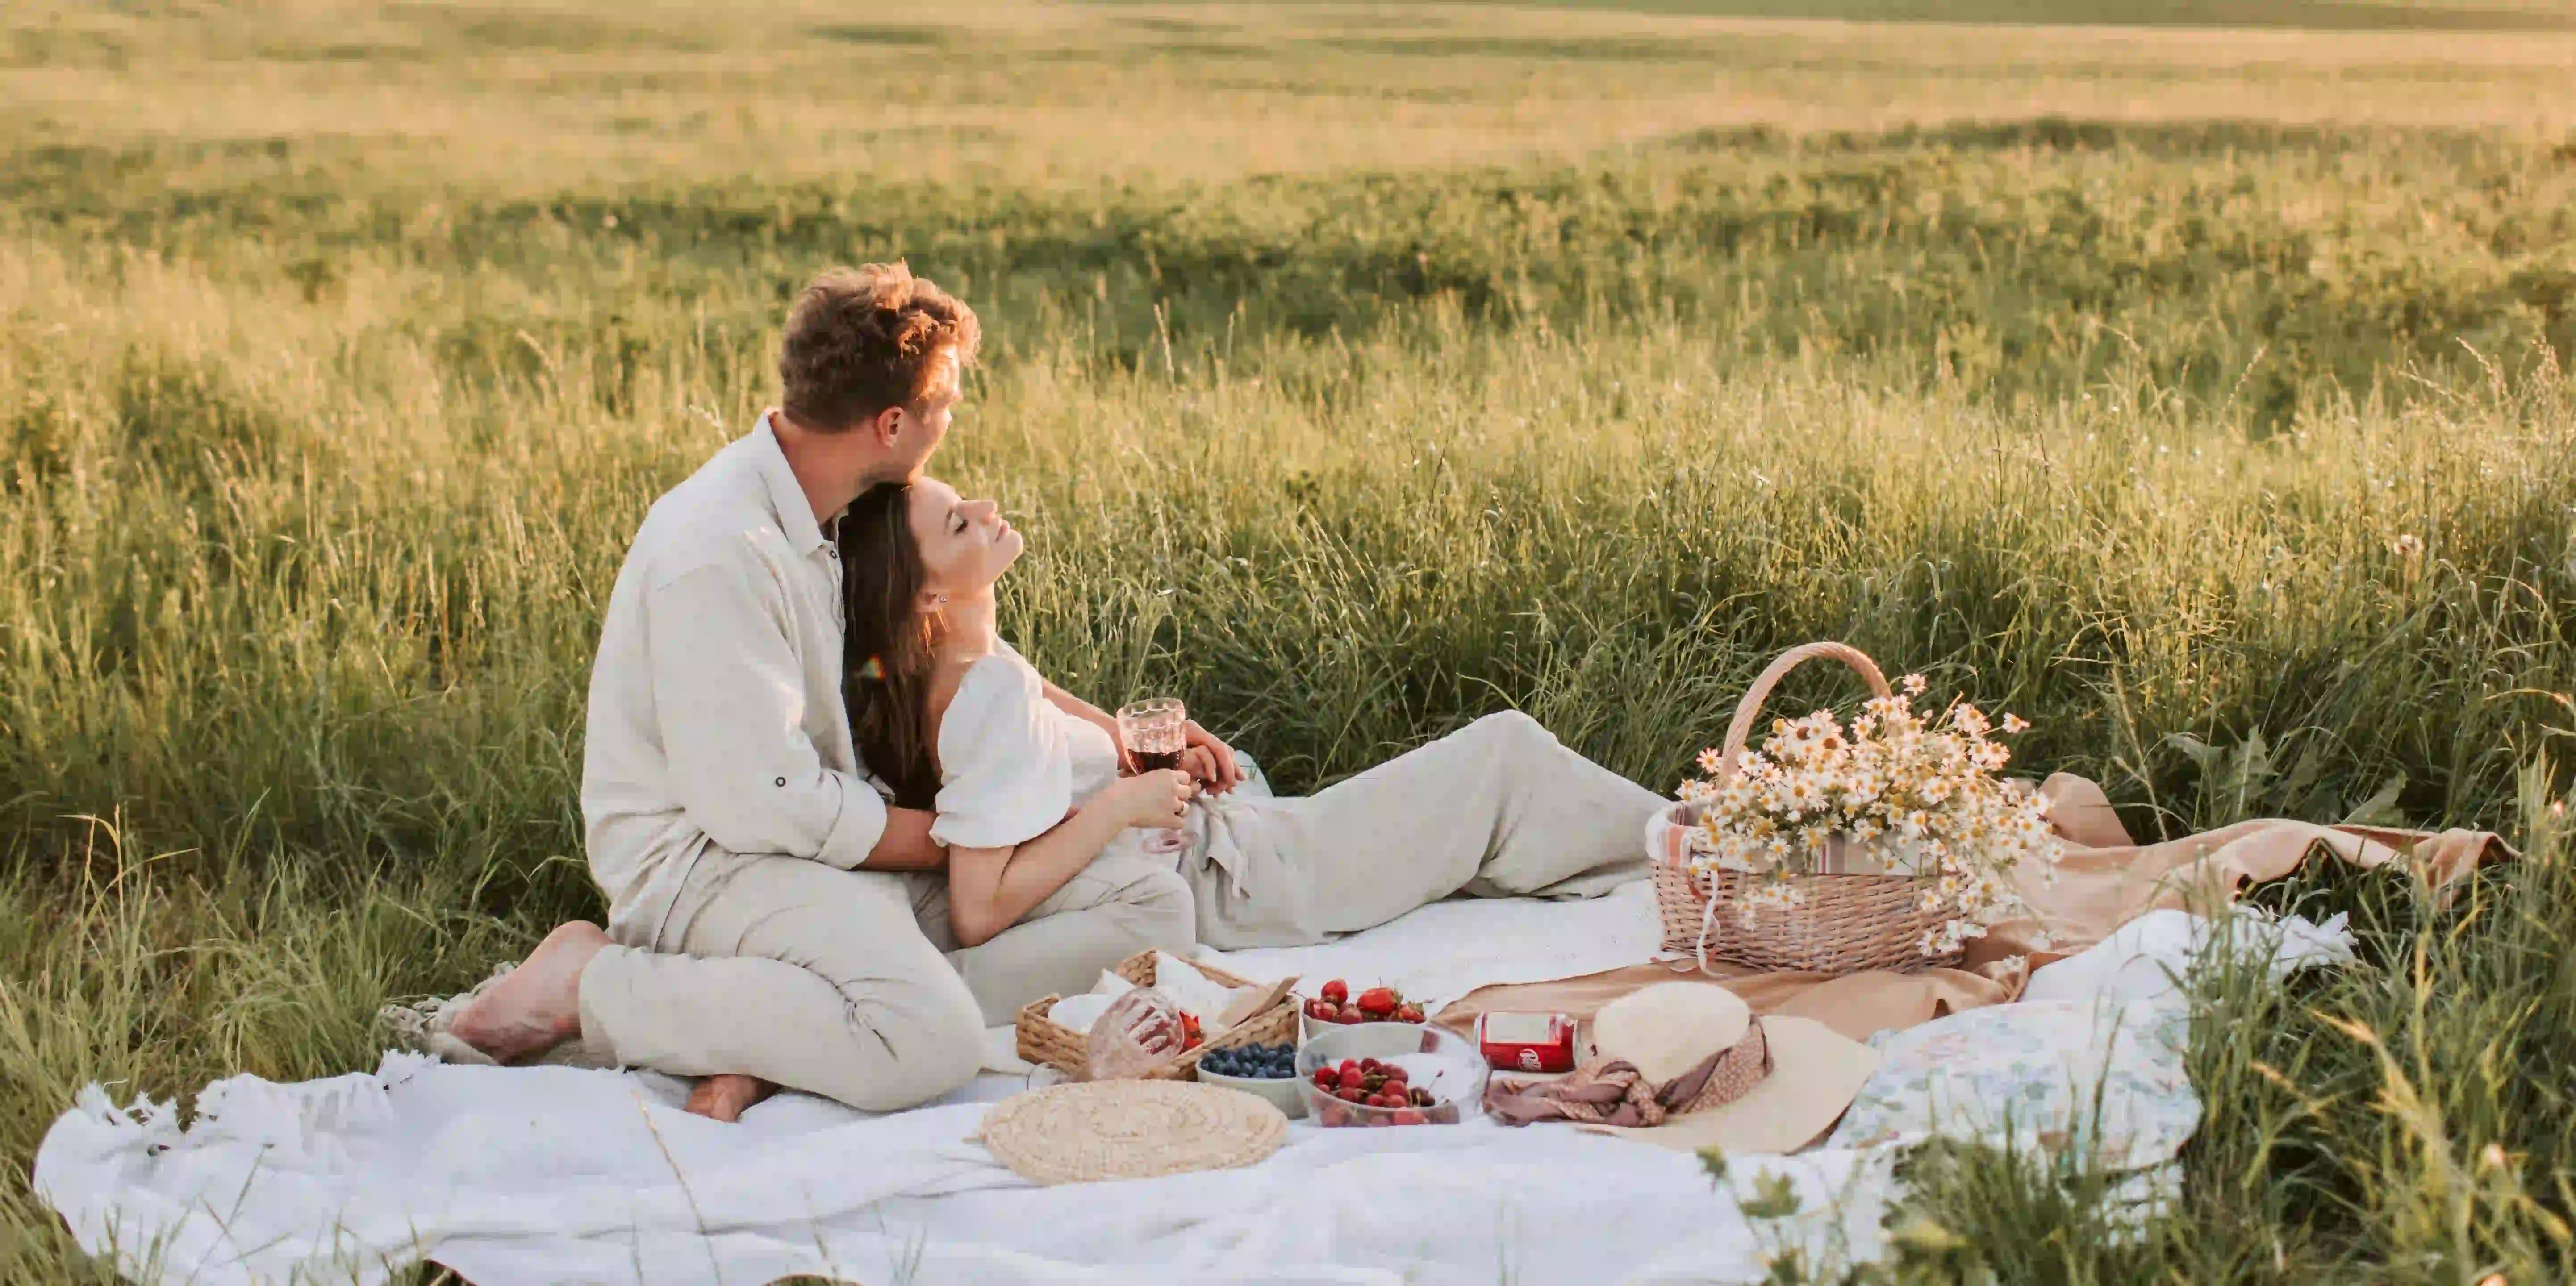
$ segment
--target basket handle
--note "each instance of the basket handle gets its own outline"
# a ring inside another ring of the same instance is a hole
[[[1722,748],[1720,766],[1715,778],[1720,784],[1734,779],[1755,719],[1774,687],[1787,673],[1805,661],[1822,657],[1840,661],[1860,675],[1876,697],[1887,698],[1894,694],[1880,670],[1866,654],[1844,643],[1819,641],[1800,645],[1781,654],[1750,684],[1729,725]]]

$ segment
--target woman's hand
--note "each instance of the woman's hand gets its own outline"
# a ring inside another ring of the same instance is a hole
[[[1181,763],[1182,769],[1207,786],[1209,793],[1222,795],[1241,783],[1243,776],[1233,750],[1194,721],[1185,721],[1185,747]]]
[[[1181,826],[1186,817],[1187,805],[1197,792],[1197,782],[1186,772],[1176,769],[1159,769],[1119,779],[1103,792],[1119,820],[1127,827],[1165,828]]]

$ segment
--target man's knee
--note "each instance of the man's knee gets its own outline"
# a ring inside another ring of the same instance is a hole
[[[976,1001],[956,972],[942,960],[936,973],[874,984],[866,997],[851,997],[845,1018],[847,1039],[860,1046],[856,1065],[880,1064],[886,1072],[857,1081],[831,1096],[863,1110],[900,1110],[954,1091],[977,1075],[982,1061],[982,1016]]]
[[[1507,752],[1533,748],[1554,749],[1558,744],[1556,738],[1534,718],[1519,710],[1505,710],[1480,717],[1463,730],[1463,734],[1502,748]]]

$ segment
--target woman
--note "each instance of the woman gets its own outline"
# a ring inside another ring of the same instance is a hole
[[[1057,706],[1034,670],[997,636],[993,586],[1023,550],[1023,539],[989,502],[966,502],[942,482],[878,486],[855,501],[838,524],[845,599],[846,702],[861,762],[899,806],[937,811],[930,835],[949,849],[945,873],[919,879],[914,912],[924,931],[953,961],[991,1024],[1011,1023],[1020,1007],[1045,995],[1087,992],[1102,969],[1147,948],[1186,952],[1195,938],[1190,893],[1168,860],[1153,863],[1119,837],[1181,822],[1196,784],[1179,769],[1122,777],[1112,719],[1060,692]]]
[[[959,965],[989,1007],[1038,977],[1063,978],[1065,992],[1127,950],[1150,905],[1156,934],[1176,930],[1160,919],[1178,904],[1194,909],[1197,938],[1221,949],[1310,943],[1377,924],[1449,895],[1589,897],[1645,873],[1640,834],[1663,799],[1570,751],[1525,714],[1494,714],[1306,799],[1234,791],[1221,743],[1197,761],[1198,777],[1221,789],[1188,808],[1191,776],[1168,771],[1121,778],[1114,721],[1049,685],[995,634],[993,587],[1025,545],[991,501],[964,501],[946,484],[927,478],[878,488],[856,502],[839,527],[848,610],[851,724],[861,758],[902,804],[939,811],[933,835],[952,845],[949,873],[931,930],[963,944]],[[1152,856],[1138,827],[1180,827],[1187,841],[1178,853]],[[1006,969],[969,962],[1018,935]],[[1076,880],[1096,876],[1095,886],[1068,898]]]

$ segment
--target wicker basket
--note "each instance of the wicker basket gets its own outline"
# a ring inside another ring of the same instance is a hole
[[[1219,1035],[1142,1073],[1143,1079],[1195,1080],[1198,1059],[1210,1049],[1253,1044],[1296,1044],[1298,1037],[1298,1005],[1292,993]],[[1050,995],[1023,1007],[1016,1021],[1016,1053],[1024,1061],[1050,1066],[1078,1080],[1088,1074],[1088,1036],[1055,1023],[1047,1014],[1061,997]],[[1152,987],[1156,978],[1155,951],[1147,950],[1122,961],[1111,972],[1139,987]],[[1234,988],[1262,985],[1209,964],[1191,962],[1208,979]]]
[[[1704,972],[1713,960],[1762,970],[1846,974],[1874,970],[1906,972],[1956,963],[1960,952],[1928,957],[1920,949],[1921,939],[1951,918],[1947,911],[1920,911],[1916,878],[1901,874],[1808,874],[1788,877],[1802,897],[1795,908],[1759,908],[1748,926],[1739,901],[1765,877],[1721,871],[1706,876],[1692,871],[1690,838],[1696,818],[1688,805],[1676,804],[1664,814],[1648,842],[1666,951],[1694,956]],[[1861,676],[1875,696],[1892,695],[1883,674],[1865,654],[1840,643],[1814,642],[1781,655],[1755,679],[1732,717],[1721,752],[1718,781],[1732,778],[1762,704],[1787,671],[1808,660],[1823,657],[1841,661]]]

